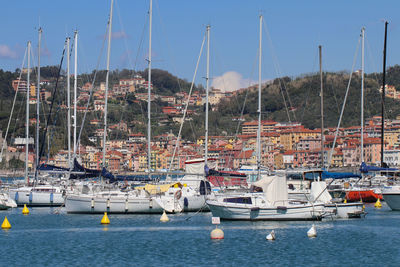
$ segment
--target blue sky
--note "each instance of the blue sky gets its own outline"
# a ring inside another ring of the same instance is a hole
[[[366,73],[382,70],[382,59],[384,19],[389,20],[387,65],[400,64],[400,52],[399,17],[400,1],[346,1],[342,0],[332,1],[310,1],[213,0],[192,1],[184,0],[153,0],[153,67],[167,70],[177,76],[191,80],[195,67],[206,25],[211,24],[211,75],[215,86],[222,87],[220,77],[228,72],[224,80],[228,87],[242,86],[257,79],[258,15],[263,13],[265,20],[263,51],[263,80],[285,75],[296,76],[318,70],[318,45],[323,45],[323,69],[329,71],[350,70],[362,26],[366,26]],[[58,65],[66,36],[72,36],[75,29],[79,30],[79,72],[87,72],[94,69],[99,56],[110,8],[110,0],[85,1],[15,0],[2,2],[0,53],[0,68],[10,70],[20,67],[27,40],[32,40],[33,47],[37,48],[37,30],[39,22],[43,29],[43,48],[42,65]],[[133,68],[140,70],[145,69],[148,45],[148,10],[149,0],[115,0],[113,27],[114,36],[111,48],[111,69]],[[205,50],[195,83],[204,83],[205,69]],[[105,51],[103,54],[100,68],[105,68]],[[360,55],[358,61],[356,68],[360,68]]]

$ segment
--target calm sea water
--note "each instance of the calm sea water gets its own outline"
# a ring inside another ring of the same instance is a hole
[[[376,210],[372,205],[366,207],[368,214],[365,219],[316,222],[318,237],[310,240],[306,234],[313,222],[220,222],[225,234],[225,240],[210,240],[210,233],[213,228],[210,213],[169,215],[170,222],[164,224],[159,221],[160,215],[109,215],[111,224],[105,228],[99,223],[103,215],[69,215],[62,210],[58,215],[55,208],[31,208],[29,215],[23,216],[20,208],[7,211],[0,211],[1,222],[6,215],[13,227],[8,231],[0,230],[0,266],[253,266],[371,266],[375,265],[392,266],[400,266],[400,212],[390,211],[384,203],[382,210]],[[274,228],[276,233],[276,242],[266,241],[265,237]]]

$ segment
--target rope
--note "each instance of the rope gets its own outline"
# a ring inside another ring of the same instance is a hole
[[[9,118],[5,135],[2,146],[0,156],[0,162],[2,162],[3,156],[3,152],[7,142],[7,138],[10,126],[11,120],[12,120],[12,116],[14,109],[18,93],[19,89],[19,87],[22,75],[22,70],[25,63],[27,49],[26,47],[22,63],[21,70],[19,76],[17,87],[15,94],[11,111],[11,114]]]
[[[343,104],[339,119],[338,124],[336,129],[334,141],[330,152],[328,161],[327,170],[329,170],[333,153],[336,143],[339,130],[345,107],[346,104],[349,91],[352,77],[356,62],[358,52],[361,39],[361,36],[358,41],[358,42],[354,56],[353,61],[352,69],[351,70],[349,79]]]

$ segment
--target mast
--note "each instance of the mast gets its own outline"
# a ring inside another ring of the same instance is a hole
[[[73,159],[77,158],[76,157],[77,145],[77,99],[77,52],[77,43],[78,33],[77,29],[74,33],[74,112],[73,119],[74,117],[73,127],[74,125],[73,140],[74,147],[73,154]]]
[[[382,83],[382,92],[381,111],[382,115],[381,130],[381,167],[384,167],[384,128],[385,116],[384,112],[385,100],[385,90],[386,62],[386,55],[387,35],[387,27],[388,23],[389,22],[385,21],[385,28],[384,41],[383,60],[383,64]]]
[[[361,60],[362,64],[361,77],[361,163],[365,162],[364,161],[364,136],[363,138],[364,130],[364,85],[364,44],[365,32],[365,28],[363,27],[361,31],[362,41],[362,56]]]
[[[38,36],[38,58],[37,77],[37,96],[36,115],[36,165],[36,171],[39,165],[39,137],[40,117],[39,118],[40,110],[40,68],[41,44],[41,40],[42,28],[40,27],[38,31],[39,35]],[[35,180],[36,178],[37,173],[35,170]]]
[[[67,40],[67,106],[68,110],[67,119],[67,127],[68,147],[68,167],[70,171],[71,169],[71,107],[70,98],[71,94],[70,89],[70,37],[68,37]]]
[[[104,117],[104,124],[103,145],[103,156],[102,167],[105,168],[106,148],[107,125],[107,118],[108,98],[108,90],[110,62],[110,54],[111,40],[112,26],[113,6],[113,0],[111,0],[110,15],[108,25],[108,37],[107,58],[106,77],[105,92],[105,96]]]
[[[210,25],[206,25],[207,39],[207,57],[206,76],[206,98],[205,117],[205,151],[204,155],[205,157],[205,166],[207,166],[208,160],[208,124],[209,96],[209,75],[210,55]]]
[[[149,46],[148,67],[148,132],[147,130],[148,136],[147,140],[148,148],[148,165],[149,179],[151,176],[151,125],[151,72],[152,52],[152,0],[150,0],[149,13]]]
[[[324,160],[324,118],[323,99],[323,82],[322,63],[322,47],[323,46],[319,45],[319,55],[320,75],[320,88],[321,108],[321,167],[323,168],[325,167]]]
[[[262,59],[262,23],[263,17],[261,14],[259,17],[259,70],[258,91],[258,121],[257,140],[257,144],[256,148],[257,154],[257,163],[258,179],[260,179],[261,175],[261,171],[260,167],[261,163],[261,87]]]
[[[29,184],[28,168],[29,162],[28,163],[29,155],[29,104],[30,84],[30,59],[31,47],[31,43],[29,40],[27,45],[28,47],[28,62],[27,69],[28,67],[27,74],[27,78],[26,99],[26,124],[25,131],[26,129],[25,148],[25,181]]]

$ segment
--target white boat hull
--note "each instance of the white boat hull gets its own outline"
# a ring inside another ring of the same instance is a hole
[[[396,211],[400,211],[400,186],[393,186],[389,187],[385,187],[382,191],[382,194],[383,198],[387,204],[391,209]]]
[[[310,205],[299,205],[277,208],[258,208],[253,205],[241,204],[228,203],[212,200],[206,202],[207,203],[214,217],[219,217],[225,220],[270,220],[274,221],[295,220],[321,220],[324,214],[324,204]]]
[[[29,189],[9,189],[9,195],[11,199],[15,200],[16,204],[19,206],[27,205],[28,206],[59,206],[63,205],[65,196],[60,192],[39,192],[33,191]]]
[[[365,215],[364,208],[364,204],[362,203],[334,203],[330,204],[325,204],[325,210],[334,218],[342,219],[355,218],[359,218],[364,215]]]
[[[66,209],[68,213],[102,213],[106,212],[111,213],[157,213],[161,214],[163,210],[159,204],[154,199],[149,197],[123,196],[124,195],[116,196],[108,196],[78,195],[71,195],[66,196],[65,205]]]

